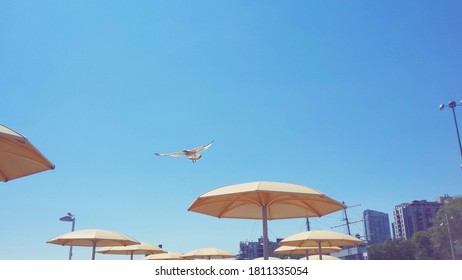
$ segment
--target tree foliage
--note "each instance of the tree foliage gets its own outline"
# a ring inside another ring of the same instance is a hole
[[[437,213],[433,221],[433,226],[430,230],[432,237],[432,241],[437,251],[439,251],[443,259],[452,259],[449,241],[449,229],[451,233],[451,238],[454,245],[462,243],[462,196],[457,196],[452,199],[448,200],[444,205]]]
[[[413,243],[415,252],[415,258],[418,260],[434,260],[439,259],[441,258],[432,241],[432,235],[430,231],[422,231],[415,233],[412,237],[411,242]]]
[[[437,213],[433,221],[433,227],[425,231],[418,232],[414,234],[411,240],[388,240],[381,244],[369,246],[367,251],[369,259],[378,260],[407,260],[416,259],[423,260],[452,259],[451,249],[449,241],[449,230],[450,230],[456,260],[460,259],[462,251],[462,196],[457,196],[452,199],[447,200]]]
[[[376,244],[371,246],[367,249],[368,254],[368,258],[372,260],[411,260],[415,259],[415,251],[414,246],[411,241],[405,240],[397,240],[387,239],[384,243],[380,244]]]

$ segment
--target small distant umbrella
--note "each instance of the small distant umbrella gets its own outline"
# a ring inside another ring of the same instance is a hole
[[[201,249],[196,249],[186,253],[182,255],[183,258],[188,259],[215,259],[234,258],[235,254],[225,250],[217,248],[199,248]]]
[[[15,131],[0,124],[0,181],[6,182],[10,180],[26,176],[47,170],[54,169],[55,166],[37,149],[31,144],[27,138]]]
[[[308,258],[308,260],[341,260],[341,259],[334,256],[328,255],[322,255],[322,257],[321,257],[318,255],[310,255]],[[299,260],[307,260],[307,258],[302,258]]]
[[[275,257],[268,257],[267,261],[268,260],[282,260],[282,259]],[[257,258],[251,260],[265,260],[264,257],[259,257]]]
[[[66,246],[81,246],[92,247],[92,260],[96,259],[95,258],[96,247],[115,246],[125,246],[139,244],[141,243],[134,239],[123,234],[107,230],[97,229],[88,229],[86,230],[80,230],[71,232],[58,236],[47,241],[47,243]]]
[[[97,253],[106,254],[130,255],[130,259],[133,260],[133,255],[148,255],[153,254],[166,253],[167,252],[163,250],[157,246],[144,242],[140,242],[140,244],[131,245],[125,246],[120,246],[106,247],[96,251]]]
[[[320,250],[319,247],[303,247],[285,246],[281,246],[274,250],[274,254],[283,255],[299,255],[303,254],[307,256],[307,257],[311,254],[319,254]],[[342,250],[340,247],[336,246],[331,246],[333,247],[322,247],[321,250],[324,253],[340,252]]]
[[[173,252],[165,252],[167,253],[152,254],[145,257],[144,260],[184,260],[181,253]]]
[[[363,242],[361,240],[350,235],[345,234],[332,231],[327,231],[320,230],[316,231],[307,231],[298,233],[290,236],[282,240],[280,243],[281,246],[289,246],[308,247],[317,246],[319,249],[319,254],[321,260],[322,258],[322,247],[331,246],[356,246],[361,244]]]
[[[269,247],[267,221],[275,219],[301,218],[314,217],[320,217],[345,208],[345,205],[312,188],[296,184],[276,182],[270,182],[258,181],[221,187],[210,191],[198,197],[187,210],[222,218],[262,219],[263,233],[263,254],[266,260],[269,256]]]

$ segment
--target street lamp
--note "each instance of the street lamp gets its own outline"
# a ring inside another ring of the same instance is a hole
[[[67,215],[60,218],[59,220],[65,222],[72,222],[72,229],[71,231],[73,232],[75,228],[75,215],[71,214],[72,213],[67,213]],[[72,250],[73,246],[70,246],[69,255],[69,260],[73,259],[72,258]]]
[[[459,105],[454,101],[450,101],[448,104],[448,106],[452,109],[455,125],[457,135],[458,139],[459,147],[461,156],[462,158],[462,146],[460,138],[459,130],[457,121],[455,111],[455,107],[457,106],[461,106],[462,104],[460,104]],[[442,104],[439,106],[440,110],[442,110],[447,106],[444,104]],[[462,169],[462,165],[461,163],[461,167]],[[462,101],[460,102],[462,103]]]

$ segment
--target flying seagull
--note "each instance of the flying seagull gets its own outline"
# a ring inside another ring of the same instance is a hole
[[[211,142],[207,144],[193,149],[180,151],[181,152],[177,152],[165,154],[159,153],[154,153],[158,156],[171,156],[176,157],[183,156],[187,156],[190,161],[195,162],[203,157],[202,156],[202,155],[198,153],[201,152],[209,148],[214,142],[213,140],[212,142]]]

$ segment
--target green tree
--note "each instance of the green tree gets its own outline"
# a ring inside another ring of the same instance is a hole
[[[462,196],[455,196],[453,199],[447,200],[437,213],[433,221],[433,227],[427,230],[415,233],[411,240],[404,241],[398,240],[388,240],[381,244],[373,245],[368,247],[368,258],[374,260],[406,260],[417,259],[421,260],[432,259],[452,259],[448,227],[450,229],[453,246],[456,259],[462,259],[461,250],[462,252]]]
[[[411,240],[414,246],[415,252],[415,258],[418,260],[431,260],[440,259],[440,257],[436,250],[432,240],[432,234],[430,230],[426,230],[428,231],[422,231],[418,232],[413,235]]]
[[[368,259],[373,260],[412,260],[416,259],[415,252],[415,248],[413,243],[409,240],[393,240],[389,239],[384,242],[385,243],[373,245],[368,247],[367,251],[368,255]]]
[[[431,228],[432,240],[434,244],[436,249],[441,255],[442,259],[452,259],[452,257],[449,240],[450,241],[448,227],[451,232],[451,236],[454,246],[457,244],[462,244],[462,196],[457,196],[452,199],[446,201],[446,202],[440,209],[437,213],[433,221],[433,227]],[[460,254],[458,257],[456,251],[456,258],[460,258]]]

